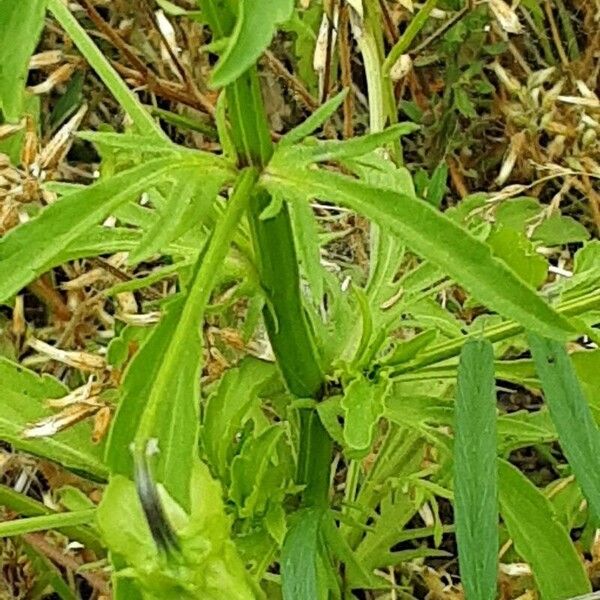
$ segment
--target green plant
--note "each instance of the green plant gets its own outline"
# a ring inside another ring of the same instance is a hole
[[[4,397],[0,409],[0,438],[16,448],[55,461],[104,488],[99,506],[72,493],[62,504],[69,510],[54,513],[2,486],[1,503],[26,518],[0,523],[0,534],[14,537],[53,527],[110,560],[114,598],[282,598],[289,600],[352,598],[355,590],[396,591],[403,584],[387,577],[386,570],[416,559],[445,557],[440,504],[454,502],[462,584],[468,598],[485,600],[496,596],[499,538],[530,564],[538,589],[544,598],[561,598],[590,592],[590,583],[569,532],[575,523],[563,523],[550,498],[506,460],[514,450],[559,441],[575,479],[572,504],[588,501],[582,527],[593,529],[600,506],[600,474],[590,467],[598,457],[597,394],[589,361],[598,364],[598,350],[566,351],[564,344],[585,336],[597,341],[598,277],[598,242],[589,242],[578,252],[574,279],[536,291],[544,282],[548,267],[523,232],[536,207],[505,208],[492,228],[484,217],[493,202],[476,195],[446,214],[439,210],[447,172],[436,168],[423,200],[401,158],[400,141],[418,128],[414,123],[396,123],[389,70],[421,29],[436,2],[428,1],[386,58],[378,29],[379,3],[367,2],[360,52],[382,76],[368,80],[370,133],[343,141],[313,137],[336,113],[348,90],[330,99],[273,144],[256,64],[280,25],[294,19],[294,2],[200,0],[200,19],[212,34],[210,49],[219,54],[209,84],[221,94],[214,114],[222,153],[188,149],[169,140],[60,0],[48,0],[47,6],[128,115],[132,125],[125,133],[83,132],[78,137],[94,144],[102,158],[101,180],[86,187],[58,187],[60,199],[0,238],[0,299],[9,306],[22,288],[53,268],[72,260],[125,251],[134,264],[158,255],[169,257],[152,276],[119,284],[107,293],[149,289],[157,279],[177,276],[177,291],[159,300],[160,321],[150,328],[123,326],[99,364],[85,363],[90,357],[66,357],[80,368],[70,385],[84,386],[81,371],[124,373],[116,392],[101,399],[114,414],[107,440],[93,447],[83,424],[52,437],[26,437],[22,432],[50,414],[43,402],[66,397],[70,390],[59,379],[27,370],[9,358],[0,358]],[[263,322],[275,361],[247,356],[213,383],[201,387],[205,320],[210,313],[225,323],[236,319],[216,293],[233,281],[244,308],[242,319],[248,342]],[[345,209],[364,216],[372,223],[369,263],[346,287],[320,264],[320,247],[328,241],[308,203],[318,198],[331,215]],[[543,392],[549,409],[497,414],[495,379]],[[452,81],[453,106],[466,117],[472,116],[460,90],[483,70],[478,64]],[[6,101],[17,82],[0,80],[3,119],[17,120],[25,110]],[[19,13],[33,33],[40,30],[43,14],[21,6]],[[0,24],[18,9],[7,0],[0,0]],[[147,192],[153,208],[141,207],[138,197]],[[54,590],[65,599],[71,593],[55,583]],[[116,227],[99,225],[112,214]],[[433,546],[411,542],[433,537]],[[447,300],[444,308],[434,300],[439,293]]]

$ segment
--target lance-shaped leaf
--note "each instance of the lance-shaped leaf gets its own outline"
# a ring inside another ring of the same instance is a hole
[[[455,408],[454,481],[455,502],[454,506],[461,578],[466,597],[481,600],[493,600],[496,596],[498,541],[497,463],[496,454],[496,407],[493,348],[490,342],[483,340],[466,342],[462,350],[458,372],[458,383]]]
[[[224,260],[239,220],[243,213],[256,178],[256,170],[248,169],[242,172],[224,213],[196,264],[191,284],[186,294],[173,301],[162,321],[149,337],[133,360],[126,374],[124,385],[124,393],[111,430],[107,452],[107,462],[112,471],[131,477],[133,473],[133,461],[130,449],[132,442],[142,453],[149,439],[157,440],[159,452],[156,462],[155,476],[187,511],[190,502],[189,489],[192,465],[196,456],[199,425],[199,385],[201,370],[202,347],[201,328],[204,311],[218,271]]]
[[[600,471],[596,468],[600,455],[600,434],[570,358],[562,344],[541,337],[531,332],[528,337],[537,371],[541,381],[545,400],[557,432],[561,446],[570,465],[595,517],[600,519]]]
[[[229,38],[225,51],[214,69],[212,77],[212,85],[216,87],[223,87],[232,82],[253,65],[270,43],[278,24],[283,22],[290,18],[294,5],[293,0],[242,0],[237,3],[238,13],[235,26]],[[223,10],[219,8],[215,10]]]
[[[123,203],[167,177],[173,178],[173,174],[182,169],[195,167],[218,171],[229,170],[226,163],[217,157],[198,152],[192,153],[174,154],[168,157],[154,159],[67,195],[43,210],[39,216],[12,230],[0,240],[0,301],[8,299],[54,263],[68,246],[95,226]]]
[[[565,599],[585,594],[592,590],[582,561],[579,557],[568,532],[555,516],[550,501],[516,467],[501,459],[498,464],[499,472],[499,498],[502,517],[518,553],[530,566],[541,596],[543,600],[554,600]]]
[[[27,75],[29,59],[37,44],[44,23],[45,7],[45,0],[31,0],[20,2],[13,0],[0,0],[0,109],[6,121],[13,122],[19,119],[21,112],[25,82]]]
[[[317,197],[329,200],[351,208],[398,235],[413,251],[440,267],[483,304],[529,328],[555,339],[564,339],[575,332],[567,319],[556,312],[503,262],[493,256],[489,247],[427,203],[415,197],[372,186],[346,176],[322,169],[306,169],[296,167],[291,159],[284,167],[277,161],[271,165],[264,179],[266,185],[280,191],[288,191],[293,198],[303,192],[305,197]]]

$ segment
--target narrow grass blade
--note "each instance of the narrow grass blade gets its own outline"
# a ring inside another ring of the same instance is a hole
[[[493,346],[486,340],[467,341],[462,351],[458,371],[458,385],[455,409],[454,483],[455,503],[454,507],[461,579],[468,600],[493,600],[496,596],[498,541],[497,461],[496,456],[496,407]]]
[[[542,600],[556,600],[565,599],[590,592],[591,588],[583,563],[580,559],[567,531],[554,515],[551,503],[517,468],[503,460],[499,460],[499,491],[501,514],[518,553],[530,566]]]
[[[51,529],[57,529],[65,527],[69,527],[91,523],[94,519],[96,508],[77,511],[32,517],[4,522],[0,522],[0,537],[7,537]]]
[[[165,136],[159,125],[142,105],[108,61],[104,55],[71,13],[67,5],[60,0],[48,0],[48,8],[72,40],[120,105],[130,117],[139,133],[164,140]]]
[[[600,433],[578,380],[576,371],[563,344],[530,333],[528,337],[537,371],[539,375],[544,393],[544,397],[556,429],[564,453],[596,519],[600,519]]]

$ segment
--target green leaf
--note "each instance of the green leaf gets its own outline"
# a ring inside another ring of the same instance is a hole
[[[473,295],[476,299],[499,313],[552,338],[562,339],[575,333],[570,323],[547,304],[503,263],[494,257],[488,247],[450,219],[422,200],[386,189],[379,189],[339,174],[323,170],[305,170],[288,163],[284,168],[277,169],[270,165],[264,183],[279,189],[290,189],[294,195],[304,192],[305,196],[320,197],[349,207],[394,232],[415,252],[440,267]]]
[[[583,225],[571,217],[563,216],[557,213],[553,213],[550,217],[541,223],[534,231],[532,235],[532,240],[540,242],[547,246],[556,246],[570,243],[587,241],[590,237],[590,233]]]
[[[0,522],[0,537],[9,537],[33,532],[42,531],[50,529],[60,529],[64,527],[71,527],[86,524],[93,521],[96,510],[96,508],[77,511],[51,514],[9,521]]]
[[[42,377],[0,356],[0,380],[2,384],[2,400],[0,404],[0,439],[10,443],[16,448],[57,462],[69,468],[83,471],[100,478],[106,477],[106,469],[101,461],[102,447],[91,444],[91,430],[89,425],[79,425],[51,437],[35,438],[24,438],[22,433],[27,425],[49,416],[49,410],[43,405],[47,399],[63,397],[69,391],[57,380],[47,375]]]
[[[209,396],[205,406],[201,432],[201,442],[209,464],[222,481],[228,481],[230,464],[237,446],[236,438],[249,416],[250,411],[260,403],[260,391],[277,373],[275,365],[252,358],[246,358],[238,367],[228,370],[221,379],[215,392]],[[245,390],[242,395],[239,390]]]
[[[323,510],[311,508],[298,512],[295,516],[295,521],[288,531],[281,553],[282,589],[284,600],[326,600],[328,596],[327,584],[320,565],[321,541],[320,537],[321,523],[325,516]]]
[[[224,260],[238,223],[245,209],[256,178],[256,170],[242,170],[233,194],[206,247],[198,259],[189,291],[171,303],[162,321],[154,330],[130,364],[124,383],[124,392],[111,429],[107,451],[107,462],[114,473],[132,476],[134,466],[129,447],[134,440],[139,451],[143,452],[149,439],[157,439],[159,453],[156,468],[156,477],[183,508],[189,509],[190,470],[197,452],[197,439],[199,427],[198,407],[200,395],[199,385],[202,359],[202,345],[201,328],[204,312],[220,267]]]
[[[528,337],[537,371],[541,381],[545,400],[556,429],[562,449],[588,502],[591,511],[596,519],[600,519],[600,472],[595,468],[600,454],[600,434],[570,358],[562,344],[541,337],[531,332]]]
[[[157,158],[117,174],[93,185],[69,194],[45,209],[35,218],[12,230],[0,240],[0,271],[4,274],[0,282],[0,301],[9,298],[44,271],[49,264],[53,264],[61,253],[78,238],[101,221],[120,205],[167,176],[172,175],[173,171],[190,167],[213,169],[222,173],[223,164],[219,159],[203,153],[186,154],[163,158]]]
[[[195,169],[188,171],[179,171],[178,177],[166,198],[165,206],[160,209],[161,216],[143,234],[138,245],[128,258],[130,264],[141,262],[158,252],[167,248],[169,244],[179,238],[192,227],[206,221],[207,217],[213,211],[213,203],[227,176],[224,172],[203,172]]]
[[[427,188],[426,200],[434,207],[439,208],[446,192],[446,185],[448,173],[448,167],[444,161],[437,166],[432,175]]]
[[[24,2],[12,0],[0,0],[0,109],[6,121],[15,122],[20,118],[23,100],[23,95],[28,69],[29,60],[37,45],[44,22],[46,0],[29,0]]]
[[[568,532],[554,515],[550,502],[517,468],[501,459],[498,464],[500,481],[499,496],[502,517],[519,555],[529,564],[542,599],[547,600],[559,600],[589,593],[591,588],[584,566],[569,536]]]
[[[255,0],[251,1],[243,0],[237,3],[238,13],[234,29],[229,38],[227,47],[213,71],[211,82],[213,87],[224,87],[235,80],[255,63],[262,53],[269,45],[276,30],[276,26],[290,18],[294,7],[294,0]]]
[[[291,146],[279,146],[270,164],[283,168],[290,161],[294,161],[295,166],[312,162],[322,162],[347,159],[363,156],[380,148],[404,135],[410,134],[421,127],[411,122],[396,124],[380,132],[373,133],[343,141],[335,140],[320,141],[312,139],[302,144]]]
[[[241,451],[233,460],[231,464],[231,485],[229,491],[229,498],[239,506],[238,514],[242,517],[250,517],[257,513],[264,513],[269,500],[276,501],[279,481],[277,481],[277,472],[282,470],[282,464],[277,455],[277,446],[285,432],[281,426],[275,425],[268,428],[256,437],[245,441]],[[292,459],[291,455],[287,457],[290,465]]]
[[[374,438],[376,426],[384,412],[384,399],[389,389],[389,381],[383,379],[377,383],[372,382],[361,376],[352,381],[345,389],[341,403],[344,413],[344,419],[343,434],[345,443],[349,449],[350,458],[359,458],[365,456],[370,449]]]
[[[310,116],[288,132],[281,138],[279,145],[291,145],[301,141],[323,125],[337,110],[344,100],[348,93],[348,89],[344,89],[336,95],[317,108]]]
[[[388,366],[393,366],[407,362],[415,357],[435,340],[437,336],[437,332],[433,329],[428,329],[407,340],[403,340],[396,343],[394,348],[381,360],[381,364]]]
[[[113,554],[121,557],[117,569],[125,562],[129,568],[122,569],[118,576],[133,578],[144,592],[144,598],[155,600],[166,598],[183,598],[193,600],[217,600],[221,598],[233,598],[241,600],[255,600],[258,596],[230,537],[230,523],[225,513],[220,485],[211,478],[208,468],[196,458],[191,473],[191,505],[189,516],[159,485],[158,492],[164,512],[161,518],[166,519],[179,543],[179,550],[165,555],[159,554],[149,527],[134,483],[121,476],[114,476],[105,492],[97,513],[98,525]]]
[[[458,371],[458,382],[455,409],[454,476],[454,509],[461,578],[466,597],[481,600],[493,600],[496,596],[496,586],[498,546],[498,519],[496,437],[496,405],[493,346],[486,340],[474,340],[466,343],[461,353]]]
[[[512,228],[500,227],[493,230],[487,240],[495,256],[502,259],[508,266],[526,282],[534,288],[539,288],[546,280],[548,268],[547,262],[540,254],[536,253],[530,241],[521,233]]]

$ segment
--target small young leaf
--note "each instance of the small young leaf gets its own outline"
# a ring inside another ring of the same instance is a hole
[[[279,143],[281,146],[286,145],[291,145],[299,142],[323,125],[337,110],[344,100],[348,92],[348,89],[344,89],[336,95],[317,108],[308,118],[285,134],[281,139]]]
[[[455,410],[454,477],[455,520],[461,578],[466,597],[481,600],[493,600],[496,596],[498,541],[497,463],[496,454],[496,406],[493,347],[489,341],[468,341],[461,352]]]
[[[545,339],[531,332],[528,337],[537,371],[541,381],[545,400],[557,431],[562,449],[588,502],[591,511],[596,519],[600,519],[600,472],[594,467],[600,455],[600,434],[570,358],[562,344]]]
[[[439,208],[446,191],[446,184],[448,173],[448,168],[445,162],[441,162],[434,171],[427,187],[426,200],[434,207]]]
[[[554,246],[577,242],[582,242],[590,239],[590,233],[581,223],[570,217],[565,216],[555,213],[540,224],[534,231],[532,236],[532,240],[540,242],[547,246]]]
[[[376,426],[384,412],[384,399],[389,389],[389,381],[383,379],[377,383],[372,382],[361,376],[349,383],[344,391],[344,395],[341,401],[341,406],[344,411],[344,425],[343,430],[344,440],[349,449],[349,453],[352,458],[360,458],[367,454],[373,442]]]
[[[232,82],[253,65],[270,43],[277,25],[289,19],[292,13],[294,5],[293,0],[255,0],[251,2],[243,0],[237,3],[238,9],[237,19],[226,49],[213,71],[211,83],[213,87],[223,87]]]
[[[542,599],[547,600],[564,599],[589,593],[591,588],[583,563],[579,557],[568,532],[556,518],[549,500],[515,467],[501,459],[498,464],[499,472],[499,497],[502,517],[518,553],[530,566]]]

